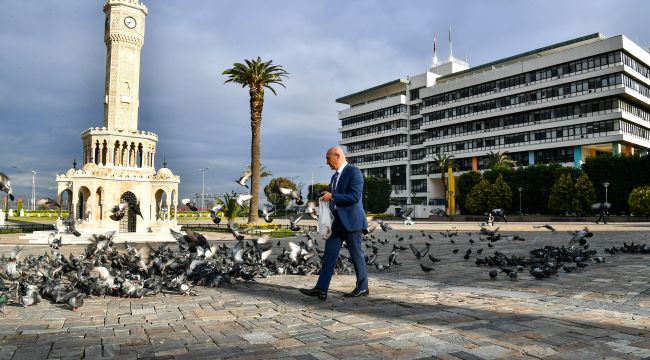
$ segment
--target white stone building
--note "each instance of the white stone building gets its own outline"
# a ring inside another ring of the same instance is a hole
[[[73,218],[81,222],[76,228],[82,232],[99,233],[103,231],[116,230],[121,233],[136,233],[159,232],[169,234],[169,227],[176,227],[176,219],[169,216],[172,209],[176,210],[180,178],[165,166],[155,171],[155,159],[158,136],[152,132],[138,130],[140,52],[144,42],[145,18],[148,12],[147,7],[138,0],[109,0],[103,5],[106,16],[104,40],[107,48],[103,127],[95,127],[85,130],[81,136],[83,143],[83,165],[81,169],[70,168],[65,174],[57,176],[59,203],[68,204]],[[122,201],[134,205],[139,203],[142,215],[142,219],[130,210],[119,223],[110,219],[111,209]]]
[[[389,176],[393,187],[392,199],[402,204],[427,204],[416,208],[419,216],[426,217],[433,207],[444,208],[445,195],[439,174],[427,174],[427,163],[432,162],[436,154],[453,155],[457,172],[484,169],[487,152],[505,152],[520,165],[554,162],[577,167],[588,157],[601,153],[646,154],[650,146],[650,54],[625,36],[606,37],[597,33],[516,55],[475,67],[452,57],[422,74],[394,80],[335,100],[350,107],[339,112],[341,144],[347,148],[349,160],[363,170],[367,176]]]

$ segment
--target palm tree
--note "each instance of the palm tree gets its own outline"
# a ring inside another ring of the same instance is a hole
[[[491,151],[487,153],[487,167],[491,169],[508,167],[510,168],[516,166],[516,161],[510,159],[508,155],[507,156],[508,151],[500,152],[501,151],[493,152]]]
[[[272,172],[263,165],[260,165],[260,178],[268,177],[273,176]],[[252,174],[252,169],[250,165],[248,165],[247,170],[248,172],[249,170]]]
[[[428,170],[428,174],[430,175],[437,172],[441,172],[441,180],[443,185],[445,198],[446,200],[447,196],[447,187],[446,174],[453,161],[453,155],[441,154],[436,154],[434,158],[434,162],[429,164],[433,164]],[[445,213],[447,213],[447,205],[448,207],[447,201],[445,201]]]
[[[250,207],[248,219],[248,223],[255,224],[258,220],[258,209],[261,166],[260,157],[260,135],[265,88],[277,95],[275,89],[270,85],[277,84],[286,87],[282,82],[282,78],[288,76],[288,72],[283,69],[281,65],[273,65],[272,61],[264,62],[258,56],[256,60],[244,60],[245,64],[239,63],[235,63],[232,68],[224,70],[222,75],[227,75],[228,79],[224,83],[234,83],[249,87],[250,103],[251,139],[251,193],[253,197],[250,201]]]

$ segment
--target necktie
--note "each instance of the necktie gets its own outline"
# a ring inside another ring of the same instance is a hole
[[[332,193],[334,193],[336,188],[337,182],[337,181],[339,174],[340,173],[336,172],[335,173],[332,178],[332,186],[331,184]]]
[[[330,187],[331,189],[331,193],[334,194],[336,188],[338,176],[339,176],[338,170],[333,176],[332,178],[332,182]],[[333,204],[333,200],[330,200],[329,207],[332,212],[334,212],[335,208],[335,205]]]

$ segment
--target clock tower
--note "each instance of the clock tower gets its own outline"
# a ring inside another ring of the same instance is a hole
[[[104,39],[107,49],[104,108],[104,126],[109,130],[136,130],[138,122],[139,92],[140,62],[140,55],[144,40],[145,18],[148,12],[147,7],[138,0],[107,0],[103,9],[106,15]]]

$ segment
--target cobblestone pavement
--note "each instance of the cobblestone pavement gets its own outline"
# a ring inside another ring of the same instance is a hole
[[[591,264],[581,273],[563,274],[544,280],[535,280],[526,272],[521,273],[518,280],[512,281],[501,275],[495,280],[489,280],[487,267],[478,267],[461,259],[467,248],[524,255],[533,247],[567,244],[568,236],[564,230],[557,233],[533,231],[531,224],[505,225],[502,232],[520,234],[526,242],[499,240],[491,250],[476,235],[477,226],[469,224],[421,224],[417,226],[376,235],[391,240],[380,252],[382,258],[387,256],[398,237],[404,237],[402,244],[414,243],[421,249],[426,241],[432,243],[431,253],[442,260],[434,266],[436,270],[425,274],[410,251],[400,253],[401,267],[381,272],[370,268],[370,297],[357,299],[344,298],[341,294],[354,288],[354,275],[334,276],[328,299],[323,301],[301,295],[297,288],[314,286],[317,276],[278,276],[216,289],[196,288],[198,295],[188,297],[166,294],[140,299],[92,298],[77,312],[46,302],[31,307],[7,306],[5,316],[0,315],[0,359],[86,359],[104,358],[127,359],[160,358],[189,359],[231,358],[244,359],[349,359],[400,358],[481,359],[514,358],[596,359],[607,358],[635,359],[650,358],[650,255],[618,254],[603,264]],[[648,242],[650,226],[622,224],[596,228],[589,245],[601,253],[604,246],[621,245],[623,241]],[[452,226],[461,228],[454,244],[438,232]],[[15,238],[0,235],[0,244],[15,242]],[[582,228],[582,224],[563,224],[563,230]],[[29,252],[42,254],[46,247],[28,247]],[[0,252],[8,252],[13,245],[0,245]],[[64,253],[82,250],[64,247]],[[469,242],[470,237],[477,241],[472,246]]]

